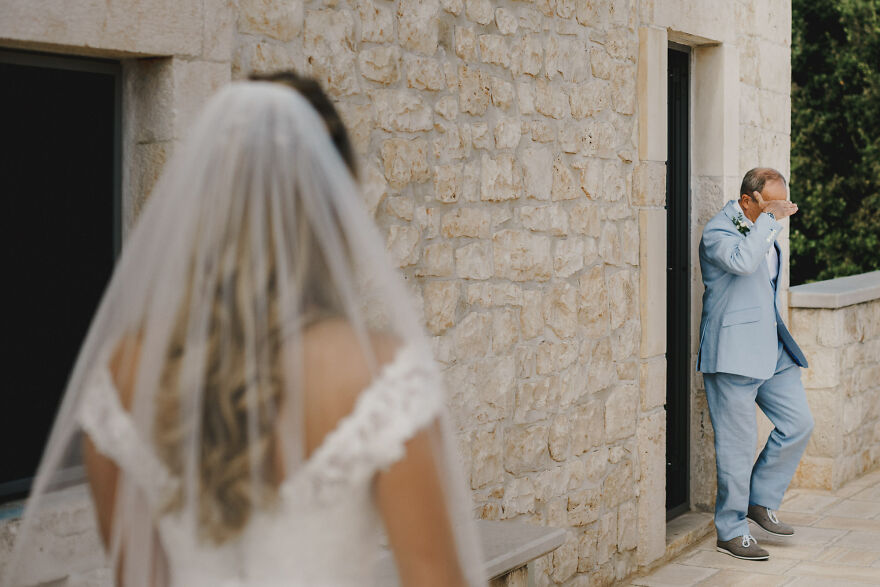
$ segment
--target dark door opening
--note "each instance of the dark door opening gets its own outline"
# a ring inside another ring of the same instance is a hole
[[[667,438],[666,497],[667,518],[671,519],[689,509],[689,466],[690,322],[690,301],[689,126],[689,51],[683,47],[670,47],[668,54],[668,123],[667,200],[667,388]]]
[[[2,348],[3,366],[3,402],[0,415],[0,501],[17,498],[27,494],[75,358],[111,273],[119,243],[119,192],[120,66],[113,62],[0,51],[0,189],[3,211],[0,215],[6,307]]]

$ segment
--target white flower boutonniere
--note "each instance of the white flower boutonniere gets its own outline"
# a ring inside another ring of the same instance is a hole
[[[750,230],[750,228],[746,222],[744,217],[741,212],[732,218],[733,225],[734,224],[739,232],[744,235],[747,235]]]

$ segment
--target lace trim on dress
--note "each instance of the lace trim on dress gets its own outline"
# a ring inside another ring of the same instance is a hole
[[[161,506],[166,498],[176,493],[179,483],[140,436],[129,414],[121,405],[117,389],[108,370],[104,368],[99,371],[86,388],[79,413],[79,422],[99,452],[110,459],[132,479],[137,487],[143,491],[151,507],[156,508]]]
[[[405,452],[405,443],[440,415],[443,405],[441,376],[430,354],[412,346],[401,349],[393,360],[385,365],[379,375],[359,396],[351,413],[340,421],[336,428],[326,436],[323,442],[300,471],[293,476],[287,487],[298,494],[303,490],[308,491],[312,499],[323,501],[333,499],[339,492],[371,476],[402,458]]]

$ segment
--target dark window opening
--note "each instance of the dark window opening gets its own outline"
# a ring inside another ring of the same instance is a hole
[[[0,215],[6,306],[3,339],[3,404],[0,410],[0,500],[16,499],[27,494],[74,362],[111,273],[119,244],[119,196],[120,66],[115,62],[0,51],[0,146],[0,189],[3,211]]]
[[[666,507],[668,520],[689,510],[689,441],[691,349],[690,338],[690,242],[689,93],[690,89],[689,66],[690,53],[686,47],[670,47],[668,52],[667,217],[667,427]]]

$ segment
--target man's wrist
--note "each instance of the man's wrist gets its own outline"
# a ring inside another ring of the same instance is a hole
[[[770,211],[764,211],[764,214],[767,214],[771,219],[775,221],[776,219],[776,218],[774,213]]]

